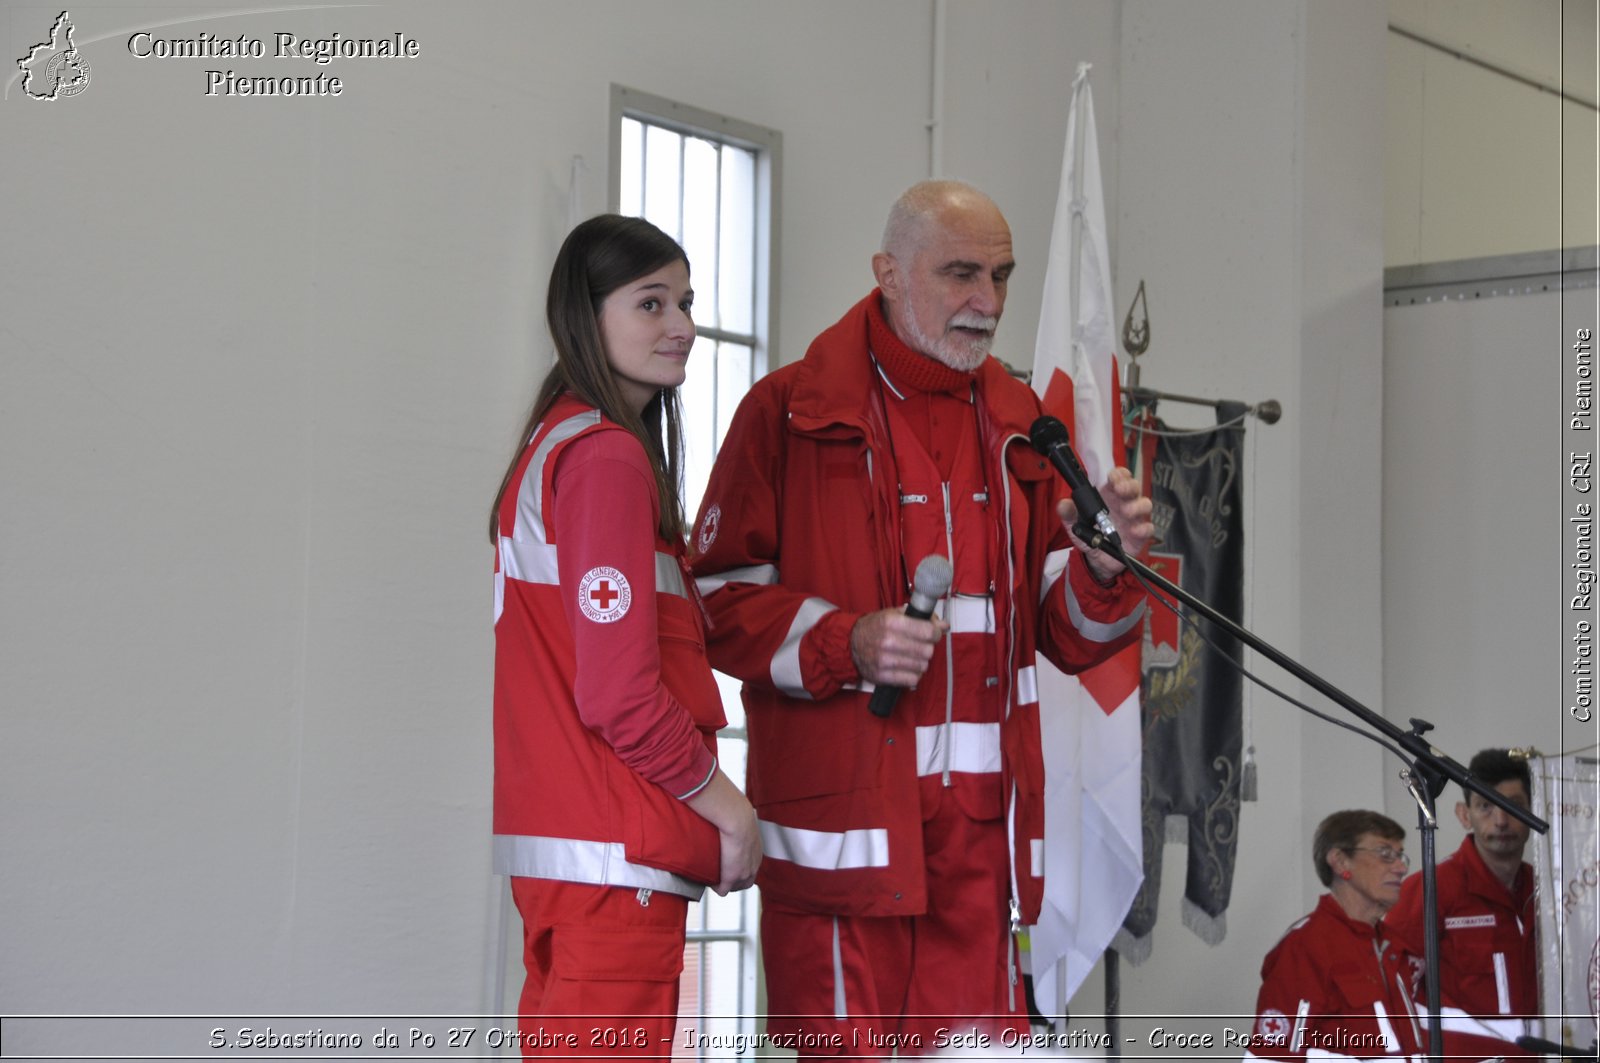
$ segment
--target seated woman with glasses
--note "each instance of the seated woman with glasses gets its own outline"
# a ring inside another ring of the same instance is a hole
[[[1422,1059],[1424,1031],[1411,1002],[1411,965],[1406,953],[1386,939],[1381,917],[1397,900],[1410,861],[1402,849],[1404,829],[1388,817],[1365,809],[1332,813],[1319,824],[1313,839],[1313,862],[1320,881],[1329,888],[1312,913],[1292,926],[1264,960],[1255,1021],[1245,1058],[1279,1060]]]

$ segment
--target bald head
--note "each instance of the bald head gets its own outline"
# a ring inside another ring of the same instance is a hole
[[[907,257],[956,215],[985,216],[987,220],[1009,230],[998,207],[990,197],[972,185],[956,180],[925,180],[914,185],[901,195],[891,207],[882,239],[882,252]]]
[[[1007,282],[1014,267],[1009,227],[996,204],[977,188],[959,181],[931,180],[912,186],[893,204],[884,233],[882,250],[873,256],[873,270],[883,295],[885,317],[896,335],[911,348],[960,371],[971,372],[987,357],[1005,300]]]

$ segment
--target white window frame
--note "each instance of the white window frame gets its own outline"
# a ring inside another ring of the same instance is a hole
[[[778,229],[782,140],[780,132],[615,84],[611,86],[608,209],[619,210],[621,198],[622,127],[624,118],[748,150],[755,155],[755,203],[752,332],[740,333],[696,322],[697,335],[706,339],[748,345],[751,350],[751,383],[771,369],[771,340],[777,329]],[[755,1034],[761,1002],[757,891],[753,888],[740,894],[738,926],[706,927],[707,915],[713,896],[691,908],[687,942],[703,959],[712,945],[722,942],[737,942],[741,958],[737,990],[737,1016],[679,1015],[684,1022],[674,1028],[673,1059],[726,1059],[733,1055],[724,1048],[684,1049],[680,1027],[692,1021],[698,1033],[740,1033],[749,1038]],[[735,681],[719,673],[717,679],[735,724],[721,732],[718,741],[748,743]],[[705,963],[699,964],[698,1000],[708,998]],[[692,422],[706,411],[685,410],[685,422]],[[724,396],[717,395],[713,403],[721,408]],[[746,1050],[739,1058],[753,1058],[755,1053]],[[726,900],[716,906],[726,913]],[[708,1025],[707,1018],[723,1020]]]
[[[752,344],[753,380],[772,369],[770,344],[778,325],[778,306],[774,296],[779,284],[778,260],[782,142],[781,132],[693,107],[614,83],[611,87],[609,138],[608,205],[614,211],[619,209],[621,194],[621,121],[627,117],[682,133],[738,146],[756,153],[756,250],[754,333],[735,333],[697,323],[697,333],[705,338]]]

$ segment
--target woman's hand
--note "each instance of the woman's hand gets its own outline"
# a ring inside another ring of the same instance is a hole
[[[718,829],[720,840],[720,881],[712,887],[719,896],[745,889],[753,884],[762,858],[762,846],[755,812],[746,797],[719,768],[706,786],[685,801],[688,806]]]

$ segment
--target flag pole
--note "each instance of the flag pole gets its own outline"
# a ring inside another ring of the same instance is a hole
[[[1093,64],[1079,63],[1073,83],[1071,126],[1077,135],[1072,146],[1074,151],[1070,196],[1072,205],[1070,259],[1072,280],[1069,286],[1069,320],[1072,329],[1071,344],[1075,348],[1079,341],[1078,328],[1082,274],[1081,261],[1084,219],[1076,205],[1082,200],[1085,132],[1085,97],[1077,90],[1086,78]],[[1056,1015],[1060,1017],[1063,1033],[1067,1024],[1068,1015],[1066,959],[1064,955],[1056,960],[1057,974],[1055,984],[1057,999]]]
[[[1092,63],[1079,63],[1073,85],[1073,124],[1077,134],[1073,146],[1074,152],[1071,194],[1071,258],[1072,282],[1069,288],[1069,320],[1072,328],[1071,345],[1075,348],[1081,341],[1078,327],[1083,269],[1081,262],[1084,221],[1081,205],[1083,197],[1083,173],[1086,133],[1085,96],[1078,91],[1080,84],[1088,78]]]
[[[1088,78],[1092,63],[1079,63],[1073,85],[1074,114],[1073,123],[1077,134],[1073,146],[1072,187],[1071,252],[1072,282],[1069,289],[1070,315],[1073,331],[1071,342],[1074,352],[1083,339],[1078,329],[1081,287],[1083,283],[1082,254],[1085,221],[1080,205],[1083,198],[1084,158],[1087,136],[1086,95],[1078,91],[1080,84]],[[1103,952],[1105,1028],[1109,1044],[1108,1058],[1120,1058],[1119,1016],[1120,1010],[1120,980],[1119,957],[1114,948],[1108,948]],[[1058,961],[1061,970],[1057,980],[1058,996],[1065,997],[1065,959]],[[1058,1014],[1066,1015],[1066,1001],[1061,998]],[[1120,419],[1120,410],[1111,412]]]
[[[1055,980],[1054,992],[1046,993],[1053,1020],[1065,1025],[1069,998],[1102,957],[1140,884],[1139,733],[1137,649],[1103,664],[1090,686],[1044,670],[1041,702],[1060,696],[1063,713],[1043,715],[1046,742],[1046,777],[1062,781],[1046,810],[1045,874],[1047,899],[1033,940],[1036,975]],[[1111,310],[1100,179],[1089,66],[1081,63],[1072,82],[1068,132],[1056,202],[1032,380],[1043,408],[1075,423],[1091,476],[1102,480],[1116,464],[1115,344],[1109,325]],[[1044,689],[1059,681],[1060,691]]]

